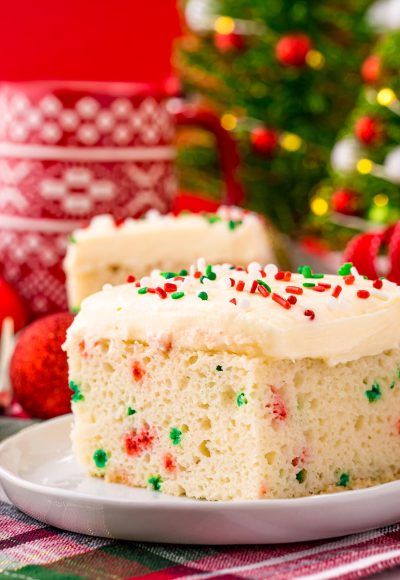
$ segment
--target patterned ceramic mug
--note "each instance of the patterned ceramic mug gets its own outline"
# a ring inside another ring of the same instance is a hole
[[[0,83],[0,274],[13,284],[29,305],[32,317],[66,308],[66,302],[62,264],[68,235],[76,227],[98,214],[111,213],[117,219],[139,216],[152,207],[166,213],[171,209],[176,192],[173,143],[176,123],[200,124],[217,133],[217,141],[221,142],[221,128],[212,115],[183,107],[175,116],[169,111],[167,97],[152,85],[123,84],[30,82],[26,83]],[[234,145],[226,134],[222,139],[222,159],[236,159]],[[231,202],[238,202],[235,188],[241,189],[229,176],[233,172],[228,173],[227,187]]]

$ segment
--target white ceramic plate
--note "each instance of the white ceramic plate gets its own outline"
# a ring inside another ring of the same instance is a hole
[[[160,493],[114,484],[107,484],[102,480],[87,477],[73,459],[69,437],[72,416],[65,416],[27,428],[0,444],[0,480],[9,499],[22,511],[39,520],[63,529],[86,534],[130,540],[176,543],[209,544],[247,544],[293,542],[344,535],[394,523],[400,520],[400,481],[365,489],[296,499],[219,502],[209,502],[169,496]]]

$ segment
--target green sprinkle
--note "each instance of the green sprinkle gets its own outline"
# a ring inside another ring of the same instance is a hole
[[[324,274],[322,273],[315,273],[315,274],[313,273],[311,277],[314,279],[320,279],[324,278]]]
[[[350,478],[349,474],[345,472],[340,475],[337,485],[343,487],[347,487],[348,483],[349,485]]]
[[[160,275],[166,279],[170,279],[173,278],[179,274],[172,272],[161,272]]]
[[[128,407],[127,414],[128,416],[132,416],[132,415],[136,414],[136,409],[135,411],[132,407]]]
[[[224,370],[223,369],[222,365],[217,365],[216,367],[216,371],[220,372]]]
[[[161,487],[162,479],[158,474],[157,476],[153,476],[148,479],[148,482],[151,486],[154,491],[160,491]]]
[[[80,311],[80,307],[78,306],[74,306],[70,308],[71,313],[74,314],[78,314]]]
[[[76,244],[77,242],[77,241],[74,235],[72,235],[74,234],[70,235],[68,239],[68,243],[72,244]]]
[[[314,283],[310,283],[309,282],[301,284],[304,286],[302,287],[311,288],[316,286],[316,284]]]
[[[84,401],[84,396],[80,391],[80,385],[74,381],[70,381],[69,383],[69,387],[72,392],[73,390],[73,394],[71,398],[72,402],[77,402]]]
[[[258,284],[259,284],[267,289],[269,293],[272,293],[271,287],[266,283],[262,280],[260,279],[258,279],[256,280]]]
[[[296,474],[296,479],[300,484],[305,482],[307,475],[307,470],[303,468]]]
[[[397,372],[397,376],[400,380],[400,367]]]
[[[208,296],[207,292],[203,292],[203,291],[199,293],[198,296],[201,300],[208,300]]]
[[[172,428],[171,429],[169,435],[170,440],[172,441],[173,445],[177,445],[181,443],[182,435],[182,431],[175,427],[174,427]]]
[[[312,270],[310,266],[308,265],[303,265],[300,273],[302,274],[304,278],[312,278],[313,276]]]
[[[108,456],[106,452],[102,449],[99,449],[94,452],[93,457],[95,464],[98,468],[104,468],[106,465],[108,460]]]
[[[248,401],[244,393],[243,392],[239,394],[238,395],[236,401],[237,402],[237,406],[240,407],[248,404]]]
[[[138,290],[138,294],[146,294],[148,289],[146,288],[148,287],[144,287],[142,288],[141,288]]]
[[[353,264],[349,262],[341,265],[338,271],[338,275],[345,276],[350,275],[351,273],[351,269],[353,266]]]
[[[202,275],[200,278],[200,283],[203,284],[204,279],[208,279],[209,278],[205,275]]]
[[[393,382],[391,383],[389,388],[392,389],[394,389],[395,385],[395,381],[391,381]]]
[[[380,386],[378,383],[374,383],[371,388],[370,390],[366,390],[365,393],[370,403],[374,402],[378,400],[382,397],[382,394]]]
[[[183,292],[175,292],[171,294],[171,298],[175,300],[179,299],[183,297],[184,297],[185,293]]]
[[[242,224],[242,220],[229,220],[228,225],[229,229],[232,231],[233,231],[239,226]]]
[[[180,269],[179,276],[186,276],[188,275],[188,271],[186,269],[182,269],[181,271]]]
[[[205,214],[204,217],[210,224],[213,224],[221,221],[222,218],[219,216],[215,214]]]

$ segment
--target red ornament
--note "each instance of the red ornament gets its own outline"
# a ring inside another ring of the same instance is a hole
[[[217,49],[222,53],[234,52],[241,50],[245,47],[245,44],[243,36],[237,33],[232,32],[227,34],[215,33],[214,38],[214,44]]]
[[[379,141],[382,136],[383,131],[380,122],[373,118],[368,116],[366,116],[358,119],[355,124],[355,134],[360,142],[366,145],[374,145]]]
[[[15,291],[4,279],[0,278],[0,334],[3,321],[6,317],[11,317],[14,321],[14,329],[17,331],[21,329],[27,323],[27,316],[24,304]]]
[[[290,67],[302,68],[306,62],[306,57],[311,48],[311,40],[307,35],[301,34],[294,34],[292,35],[287,35],[281,38],[278,42],[275,49],[276,58],[282,65]]]
[[[27,327],[18,338],[15,350],[11,361],[10,374],[12,384],[17,400],[28,414],[36,418],[46,419],[70,412],[71,392],[68,385],[68,371],[66,354],[60,349],[65,340],[67,329],[73,321],[73,315],[65,312],[55,314],[39,319]]]
[[[269,157],[273,155],[275,151],[278,144],[279,139],[279,135],[276,130],[263,127],[259,127],[252,130],[250,136],[250,141],[254,151],[259,154],[261,154]]]
[[[367,83],[372,84],[376,83],[379,79],[381,74],[381,60],[379,56],[375,55],[369,55],[364,61],[361,68],[361,75],[363,80]]]
[[[347,189],[339,189],[333,193],[331,200],[332,209],[336,212],[346,215],[359,215],[361,210],[360,205],[360,196],[357,192]]]

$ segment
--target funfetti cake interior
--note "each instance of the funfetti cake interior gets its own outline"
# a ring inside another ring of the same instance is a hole
[[[178,272],[193,263],[202,255],[209,263],[223,263],[227,262],[242,266],[252,261],[268,262],[274,259],[270,231],[264,219],[257,214],[235,207],[220,207],[216,214],[195,214],[185,213],[175,216],[171,214],[162,215],[152,210],[141,220],[128,219],[117,225],[111,216],[99,216],[93,219],[88,228],[77,230],[70,239],[65,264],[69,304],[72,309],[77,309],[85,297],[101,289],[104,283],[120,284],[125,282],[129,274],[139,278],[148,274],[154,269]]]
[[[156,273],[136,283],[107,288],[85,300],[67,335],[67,346],[75,423],[72,436],[74,452],[89,474],[133,486],[148,487],[165,493],[214,500],[294,497],[379,483],[399,477],[400,465],[400,288],[386,280],[367,281],[346,265],[337,276],[322,276],[303,266],[302,274],[279,273],[274,265],[249,264],[248,272],[226,266],[210,266],[201,261],[187,276]]]

